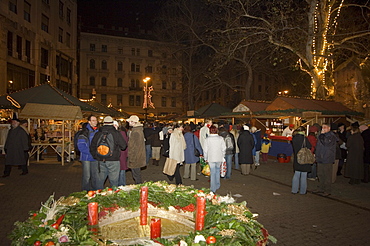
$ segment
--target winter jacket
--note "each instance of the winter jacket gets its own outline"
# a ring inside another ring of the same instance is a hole
[[[120,170],[127,170],[128,168],[127,162],[128,154],[128,148],[126,148],[126,149],[122,151],[121,149],[120,158]],[[127,144],[128,142],[128,137],[127,132],[123,131],[120,131],[120,132],[122,136],[126,142]]]
[[[98,129],[94,130],[92,128],[90,125],[91,124],[87,124],[86,130],[88,131],[87,137],[85,134],[80,134],[78,137],[77,143],[78,149],[80,152],[80,161],[96,161],[93,157],[90,152],[90,144],[96,132],[98,132]]]
[[[364,142],[362,137],[360,133],[359,132],[351,135],[347,138],[347,146],[348,152],[347,159],[344,172],[345,176],[350,178],[357,179],[363,179],[364,177],[363,152],[364,154]]]
[[[262,142],[261,135],[261,131],[259,130],[255,131],[257,132],[252,133],[255,137],[255,151],[260,151],[261,149]]]
[[[160,139],[160,135],[159,135],[162,130],[158,127],[156,127],[152,129],[152,133],[150,134],[151,144],[152,147],[161,147],[162,145],[162,141]]]
[[[227,147],[226,140],[226,136],[230,136],[233,147],[232,149],[228,149],[226,148],[225,156],[226,155],[231,155],[235,154],[235,145],[236,147],[234,135],[226,131],[220,131],[219,134],[222,138],[223,136],[224,142],[225,140],[225,144]]]
[[[331,131],[330,131],[326,133],[321,133],[318,137],[318,139],[316,147],[315,155],[317,163],[332,164],[335,162],[336,152],[336,145],[338,140],[335,134]]]
[[[253,135],[248,131],[242,130],[239,135],[237,143],[239,148],[239,163],[242,164],[254,164],[253,151],[255,145]]]
[[[29,157],[28,152],[32,147],[30,141],[30,137],[28,133],[20,126],[17,127],[10,130],[9,130],[6,141],[4,146],[4,150],[6,154],[5,161],[5,165],[27,165],[28,159]]]
[[[133,127],[129,136],[128,149],[128,168],[140,168],[146,166],[146,158],[145,141],[143,127],[142,123]]]
[[[308,139],[307,137],[306,137],[302,134],[297,133],[297,134],[294,135],[292,139],[292,145],[294,153],[294,156],[297,157],[297,154],[302,147],[303,146],[303,142],[305,139],[305,147],[311,150],[311,144]],[[294,171],[307,172],[311,172],[311,164],[302,164],[304,165],[299,164],[297,158],[294,158],[293,165],[293,167]]]
[[[94,136],[91,142],[90,147],[90,152],[94,159],[101,161],[105,160],[108,161],[119,161],[120,156],[120,152],[121,150],[125,150],[127,148],[127,144],[126,142],[120,133],[113,125],[103,125]],[[103,132],[107,132],[112,134],[114,141],[114,145],[112,155],[104,158],[98,156],[97,153],[97,149],[98,141],[101,135],[103,135]]]
[[[177,163],[182,163],[185,159],[184,151],[186,148],[186,144],[182,131],[178,128],[176,128],[171,135],[170,139],[169,140],[169,158],[177,161]]]
[[[184,135],[184,137],[186,144],[186,149],[184,150],[185,158],[185,163],[190,164],[199,162],[199,157],[196,157],[194,154],[194,150],[196,149],[199,151],[202,156],[203,154],[203,150],[200,144],[199,140],[194,134],[190,132],[186,132]]]
[[[364,163],[370,163],[370,129],[365,129],[361,134],[362,137],[364,142]]]
[[[217,134],[211,134],[205,139],[203,151],[204,153],[204,159],[209,162],[223,162],[226,150],[226,146],[225,142],[223,138]]]

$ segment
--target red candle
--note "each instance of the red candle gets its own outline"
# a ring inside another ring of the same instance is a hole
[[[97,225],[98,223],[98,203],[96,202],[92,202],[88,204],[88,225]]]
[[[161,237],[161,219],[159,218],[153,218],[151,219],[150,230],[150,238],[153,239],[160,237]]]
[[[142,188],[141,186],[140,201],[140,225],[147,225],[147,218],[148,200],[148,188],[147,186],[143,186]]]
[[[205,212],[206,198],[202,196],[198,196],[197,198],[196,211],[196,217],[195,226],[195,230],[202,230],[204,226]]]

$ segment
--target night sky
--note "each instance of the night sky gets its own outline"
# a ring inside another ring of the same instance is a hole
[[[119,27],[127,27],[131,30],[136,29],[140,26],[140,29],[151,30],[154,23],[154,19],[155,15],[158,11],[160,5],[158,0],[78,0],[78,14],[81,18],[83,26],[88,27],[96,27],[100,24],[104,25],[104,28],[112,29],[112,26]]]

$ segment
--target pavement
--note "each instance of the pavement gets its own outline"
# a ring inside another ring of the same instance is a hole
[[[262,163],[251,175],[243,176],[238,170],[233,170],[230,180],[221,179],[221,188],[216,192],[221,195],[232,194],[239,202],[246,201],[249,209],[254,213],[259,213],[258,221],[263,224],[270,234],[276,237],[278,241],[277,245],[354,245],[358,246],[369,245],[370,233],[370,183],[355,185],[348,184],[349,179],[339,175],[336,181],[332,186],[332,196],[324,197],[310,193],[317,187],[317,181],[308,180],[308,193],[304,195],[291,193],[291,182],[293,175],[292,163],[279,163],[274,159],[269,159],[268,163]],[[68,162],[63,166],[56,160],[56,156],[45,156],[45,160],[38,162],[31,160],[28,175],[20,176],[21,171],[14,167],[10,176],[6,178],[0,178],[0,245],[4,246],[12,244],[6,236],[12,231],[14,222],[27,220],[30,210],[38,210],[43,202],[52,194],[57,198],[68,195],[73,192],[81,190],[81,178],[82,168],[79,161]],[[159,166],[149,165],[142,173],[143,180],[149,181],[168,180],[162,172],[164,160],[161,161]],[[209,178],[199,174],[197,181],[183,180],[183,185],[191,185],[200,189],[204,187],[209,188]],[[127,184],[134,184],[131,173],[127,171]],[[0,156],[0,172],[2,173],[4,166],[4,156]]]

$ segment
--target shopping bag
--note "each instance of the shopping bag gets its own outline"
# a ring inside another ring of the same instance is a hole
[[[168,175],[170,176],[174,175],[176,169],[177,163],[177,161],[173,159],[169,158],[166,158],[165,165],[164,163],[163,173]]]
[[[224,159],[225,160],[221,163],[220,170],[220,175],[222,178],[225,177],[227,170],[226,160]]]
[[[210,176],[210,168],[208,162],[202,169],[202,174],[206,176]]]

